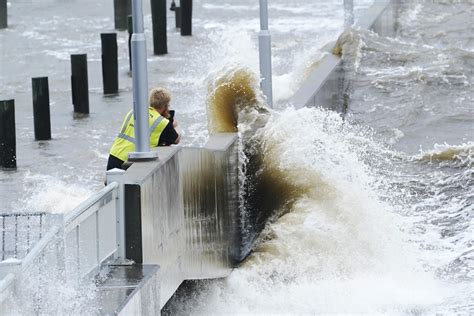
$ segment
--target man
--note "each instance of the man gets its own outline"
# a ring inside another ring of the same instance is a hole
[[[178,144],[180,140],[180,135],[176,130],[178,125],[174,118],[170,113],[169,107],[171,98],[170,93],[164,88],[158,88],[152,89],[149,99],[149,115],[150,137],[150,147],[165,146],[173,144]],[[122,166],[124,162],[128,160],[128,154],[135,151],[135,143],[134,122],[133,109],[126,114],[120,132],[113,143],[108,160],[107,166],[107,170],[115,168],[124,169]]]

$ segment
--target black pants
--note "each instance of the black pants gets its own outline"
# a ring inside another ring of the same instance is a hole
[[[120,159],[112,155],[109,155],[107,166],[107,170],[110,170],[116,168],[120,169],[124,169],[125,170],[122,166],[122,164],[125,162]]]

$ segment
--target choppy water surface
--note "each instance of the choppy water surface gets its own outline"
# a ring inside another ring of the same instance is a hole
[[[244,134],[250,144],[256,140],[264,162],[262,173],[277,175],[274,186],[291,188],[291,202],[274,212],[280,217],[267,226],[254,253],[225,280],[195,283],[192,294],[184,293],[170,301],[167,312],[173,314],[309,313],[466,314],[473,314],[473,158],[473,71],[474,45],[472,25],[473,3],[468,1],[408,1],[401,7],[398,34],[392,39],[353,29],[343,40],[345,66],[352,81],[351,103],[346,119],[320,109],[286,109],[263,114],[248,110],[257,100],[248,98],[237,121],[240,132],[249,131],[255,122],[268,122],[264,128]],[[100,32],[113,28],[112,3],[101,1],[32,1],[10,4],[10,29],[0,31],[0,84],[2,97],[13,97],[17,100],[18,172],[0,172],[0,210],[40,209],[57,212],[67,211],[102,185],[103,172],[109,147],[131,100],[131,81],[127,73],[126,32],[119,32],[120,96],[104,99],[101,94],[100,55]],[[209,82],[217,83],[223,70],[258,71],[257,55],[258,5],[253,1],[195,1],[194,35],[190,38],[180,37],[171,27],[174,21],[169,16],[169,56],[149,56],[150,85],[167,85],[174,94],[173,104],[182,125],[184,145],[203,145],[208,135],[206,106]],[[317,49],[341,33],[343,20],[342,1],[292,2],[271,0],[270,7],[273,50],[275,99],[279,108],[287,108],[286,101],[321,55]],[[69,92],[69,53],[88,52],[91,95],[91,115],[86,118],[73,118]],[[53,141],[33,142],[30,77],[50,75]],[[224,120],[236,118],[211,111],[209,120],[220,121],[214,128],[233,126]],[[255,86],[236,75],[240,86],[251,91]],[[371,1],[356,1],[357,10],[367,6]],[[220,101],[225,111],[234,111],[225,107],[231,96]],[[145,12],[146,26],[150,30],[150,17]]]

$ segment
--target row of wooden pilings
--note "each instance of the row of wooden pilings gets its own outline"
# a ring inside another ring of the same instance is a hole
[[[162,53],[162,47],[166,47],[166,0],[151,0],[151,5],[154,40],[154,53],[158,54]],[[191,35],[192,31],[192,0],[180,0],[180,6],[176,5],[175,0],[172,0],[170,10],[175,12],[176,27],[181,29],[181,36]],[[122,30],[126,30],[128,26],[127,17],[132,14],[132,0],[114,0],[114,21],[115,29]],[[8,27],[8,11],[7,0],[0,0],[0,29]]]
[[[16,144],[15,121],[15,99],[0,100],[0,166],[5,170],[12,170],[16,169]],[[32,79],[32,93],[35,141],[51,140],[50,106],[49,89],[48,77],[37,77]],[[71,91],[73,108],[75,113],[89,114],[89,98],[87,54],[70,54],[71,74]],[[118,94],[119,90],[118,79],[118,58],[117,37],[117,33],[101,33],[103,91],[104,95],[111,95]]]
[[[13,98],[8,100],[0,100],[0,167],[4,170],[13,170],[17,169],[15,119],[15,102]],[[34,123],[35,141],[51,140],[50,106],[48,77],[32,78],[32,88]],[[87,59],[87,54],[74,54],[70,56],[71,66],[71,84],[72,102],[75,113],[89,114],[89,97]],[[103,91],[104,95],[117,95],[119,90],[118,79],[117,33],[101,33],[102,61]],[[166,0],[151,0],[153,32],[153,49],[155,54],[167,54],[166,25]],[[130,65],[131,69],[131,52],[130,48],[133,22],[131,14],[131,0],[114,0],[115,22],[115,29],[128,29],[129,37],[128,41]],[[192,0],[180,0],[180,6],[176,6],[175,1],[172,0],[170,11],[175,11],[176,27],[181,29],[181,36],[191,35],[192,5]],[[6,0],[0,0],[0,28],[7,28],[7,5]]]

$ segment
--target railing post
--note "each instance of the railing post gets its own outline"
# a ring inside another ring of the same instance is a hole
[[[270,33],[268,29],[268,11],[267,0],[260,0],[260,27],[261,29],[259,33],[259,56],[260,66],[261,88],[267,100],[267,104],[272,108],[273,107],[272,84],[272,74],[271,51],[271,37]]]
[[[117,259],[121,260],[125,260],[125,232],[124,193],[124,182],[123,175],[125,174],[125,170],[113,169],[106,172],[107,184],[114,182],[118,183],[118,194],[116,202],[116,233],[117,255]]]

